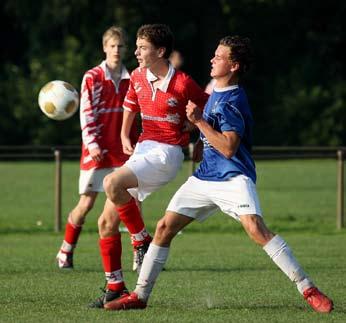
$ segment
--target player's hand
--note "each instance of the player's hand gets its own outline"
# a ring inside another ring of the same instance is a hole
[[[189,100],[187,105],[186,106],[186,114],[188,119],[191,123],[195,125],[197,123],[201,120],[202,120],[202,113],[201,109],[198,108],[196,104]]]
[[[132,155],[134,151],[134,148],[132,144],[130,139],[128,138],[126,138],[122,137],[121,140],[122,140],[122,144],[123,152],[128,155]]]
[[[98,162],[100,162],[103,158],[102,150],[98,147],[99,148],[94,148],[89,151],[91,157],[93,161]]]

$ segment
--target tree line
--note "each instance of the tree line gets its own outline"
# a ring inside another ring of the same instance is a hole
[[[46,144],[51,145],[79,144],[81,139],[78,114],[68,120],[61,122],[53,121],[44,116],[38,108],[37,98],[40,88],[49,81],[59,79],[69,82],[79,90],[82,77],[86,70],[98,64],[103,58],[101,37],[105,29],[112,25],[120,25],[127,31],[129,39],[128,55],[125,62],[129,69],[137,67],[134,55],[136,29],[144,23],[167,23],[174,33],[176,49],[181,51],[185,59],[182,69],[190,73],[201,86],[205,86],[209,80],[210,60],[220,38],[228,34],[246,36],[251,39],[255,55],[254,66],[244,81],[255,118],[254,141],[255,145],[346,145],[346,123],[345,36],[345,24],[346,2],[334,0],[325,1],[269,0],[195,0],[187,1],[177,0],[173,2],[160,0],[106,0],[101,2],[89,0],[55,0],[49,1],[3,0],[0,15],[6,28],[1,30],[2,48],[0,54],[0,145]]]

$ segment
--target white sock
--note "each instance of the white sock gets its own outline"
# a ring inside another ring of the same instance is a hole
[[[75,245],[74,244],[70,244],[64,240],[63,241],[63,242],[60,249],[64,251],[65,252],[73,252],[74,248],[75,248]]]
[[[276,235],[263,247],[264,250],[270,257],[274,262],[289,278],[292,282],[296,283],[298,289],[301,294],[303,294],[303,291],[308,288],[315,286],[305,273],[293,255],[292,251],[284,240],[280,236]]]
[[[168,257],[169,252],[169,248],[163,247],[158,246],[151,243],[147,252],[144,257],[139,277],[138,278],[136,287],[134,291],[138,296],[143,301],[147,302],[152,290],[156,280],[162,269]]]

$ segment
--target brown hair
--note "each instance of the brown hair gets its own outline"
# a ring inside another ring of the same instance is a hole
[[[157,48],[164,47],[165,49],[164,58],[168,59],[173,49],[174,39],[173,35],[170,29],[167,25],[163,24],[147,24],[140,27],[137,32],[137,38],[143,38],[145,39]]]
[[[220,40],[219,45],[226,46],[230,48],[230,56],[228,60],[233,61],[238,63],[240,67],[239,70],[239,74],[243,74],[247,72],[251,66],[253,61],[253,54],[251,46],[250,39],[245,37],[245,38],[238,36],[226,36]]]

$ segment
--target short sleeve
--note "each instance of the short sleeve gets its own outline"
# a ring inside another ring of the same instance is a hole
[[[139,112],[140,110],[140,108],[138,102],[138,98],[137,96],[134,78],[134,73],[136,72],[133,72],[130,79],[129,87],[124,100],[123,107],[126,110],[134,112]]]
[[[245,125],[243,117],[241,113],[236,107],[231,104],[227,102],[228,103],[220,103],[217,107],[215,112],[219,120],[220,128],[222,132],[225,131],[235,131],[241,138],[244,134],[245,130]]]

